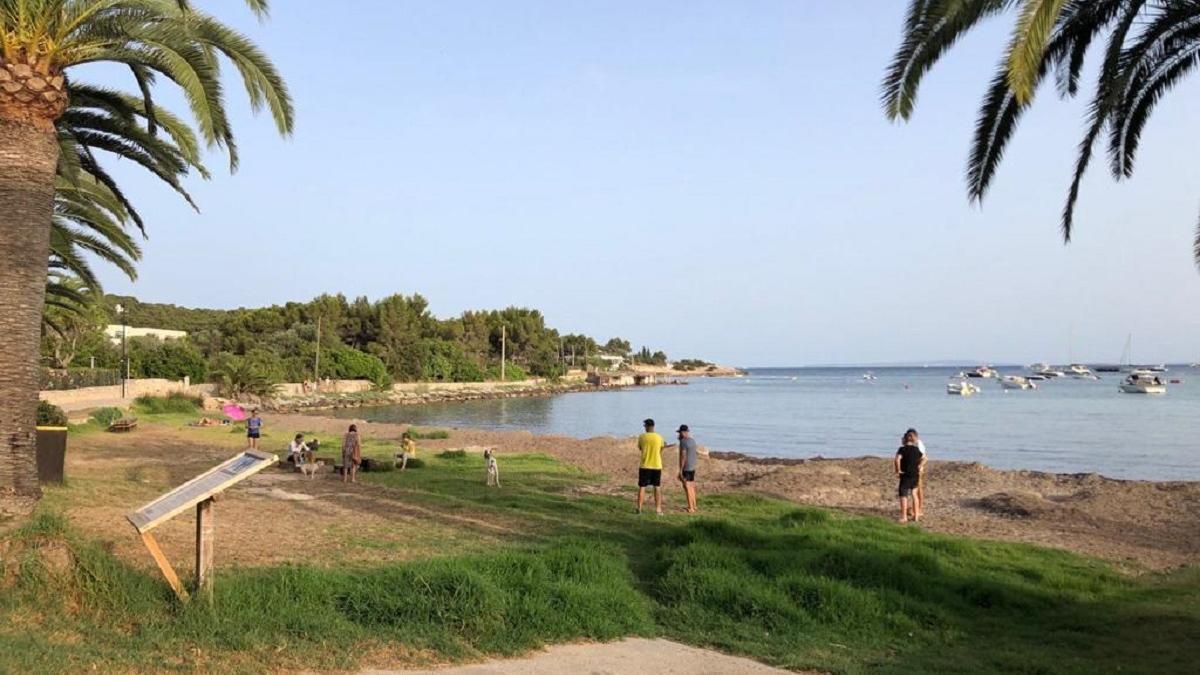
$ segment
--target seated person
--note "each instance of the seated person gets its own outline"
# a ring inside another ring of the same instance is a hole
[[[287,461],[297,465],[305,462],[305,454],[310,450],[304,442],[303,434],[297,433],[289,446],[289,455]]]

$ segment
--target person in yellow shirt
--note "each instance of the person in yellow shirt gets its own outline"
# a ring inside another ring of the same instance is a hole
[[[655,432],[655,423],[653,419],[645,419],[644,424],[645,432],[638,436],[638,446],[641,456],[638,477],[637,514],[642,512],[645,496],[645,491],[647,487],[653,486],[656,511],[658,515],[663,515],[661,491],[662,452],[665,442],[661,435]]]

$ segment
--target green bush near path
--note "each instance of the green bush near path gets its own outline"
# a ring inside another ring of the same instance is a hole
[[[134,403],[134,410],[139,413],[148,415],[159,414],[194,413],[199,411],[203,404],[203,399],[198,396],[189,395],[181,392],[172,392],[166,396],[139,396]]]
[[[124,417],[124,413],[120,408],[114,407],[103,407],[91,412],[89,416],[89,420],[102,428],[106,428],[117,420]]]
[[[448,430],[436,429],[427,430],[410,427],[407,431],[408,435],[415,440],[442,440],[450,438],[450,433]]]
[[[11,587],[0,591],[0,670],[27,672],[142,669],[252,671],[287,669],[355,669],[367,648],[391,649],[415,659],[449,660],[513,654],[548,643],[638,635],[659,636],[748,656],[783,667],[841,672],[1191,672],[1200,629],[1200,568],[1130,577],[1097,560],[1034,546],[948,537],[874,518],[857,517],[746,494],[700,495],[704,517],[635,515],[630,500],[583,489],[596,483],[588,473],[541,455],[504,454],[501,489],[484,489],[482,457],[451,452],[426,457],[423,471],[364,473],[362,481],[407,505],[446,516],[443,554],[406,563],[304,564],[218,570],[215,606],[179,605],[156,573],[129,568],[98,543],[83,539],[59,518],[44,513],[11,540],[7,555],[18,556]],[[469,548],[476,520],[504,529],[504,543],[497,548]],[[76,563],[65,572],[52,563],[62,557],[38,552],[67,545]],[[387,449],[364,448],[371,458]]]

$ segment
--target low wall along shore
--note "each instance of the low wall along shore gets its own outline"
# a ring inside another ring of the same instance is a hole
[[[123,407],[130,405],[139,395],[164,396],[177,391],[191,395],[210,396],[215,392],[216,384],[192,384],[186,380],[178,381],[152,379],[131,379],[126,381],[124,398],[121,385],[78,388],[80,389],[41,391],[40,398],[69,412],[107,406]]]
[[[368,380],[325,380],[317,388],[311,383],[283,383],[276,386],[273,396],[261,402],[263,409],[281,411],[308,409],[322,409],[381,404],[414,404],[500,398],[550,395],[575,391],[589,391],[618,388],[622,385],[597,385],[587,383],[583,371],[577,371],[557,380],[534,378],[512,382],[430,382],[398,383],[383,391],[376,391]],[[140,396],[163,396],[179,392],[211,399],[217,395],[216,384],[192,384],[186,380],[174,381],[163,379],[131,379],[126,382],[125,394],[122,398],[120,385],[46,391],[41,392],[41,398],[69,413],[107,406],[128,407]],[[694,376],[699,374],[675,373],[676,378]],[[657,384],[677,383],[659,378]]]
[[[79,388],[71,390],[50,390],[39,393],[42,399],[61,408],[68,413],[106,406],[128,407],[140,396],[164,396],[178,392],[205,397],[216,396],[216,384],[192,384],[186,380],[174,381],[163,379],[131,379],[126,382],[124,398],[121,385]],[[550,384],[540,378],[516,382],[435,383],[399,383],[392,386],[390,391],[379,393],[376,403],[391,400],[397,402],[435,400],[465,400],[490,396],[519,395],[557,391],[580,385],[581,381],[571,380],[556,384]],[[273,404],[266,404],[264,408],[290,409],[316,407],[339,407],[348,401],[342,397],[348,394],[361,394],[372,391],[372,383],[362,380],[333,380],[320,383],[319,392],[311,384],[287,383],[277,385]]]

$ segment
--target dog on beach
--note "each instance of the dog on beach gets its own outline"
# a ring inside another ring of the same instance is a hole
[[[325,464],[324,460],[318,460],[316,461],[312,461],[304,462],[298,465],[300,471],[311,479],[315,478],[315,476],[320,469]]]
[[[484,457],[486,465],[486,486],[491,487],[500,487],[499,471],[498,464],[494,451],[491,449],[485,449],[484,453]]]

